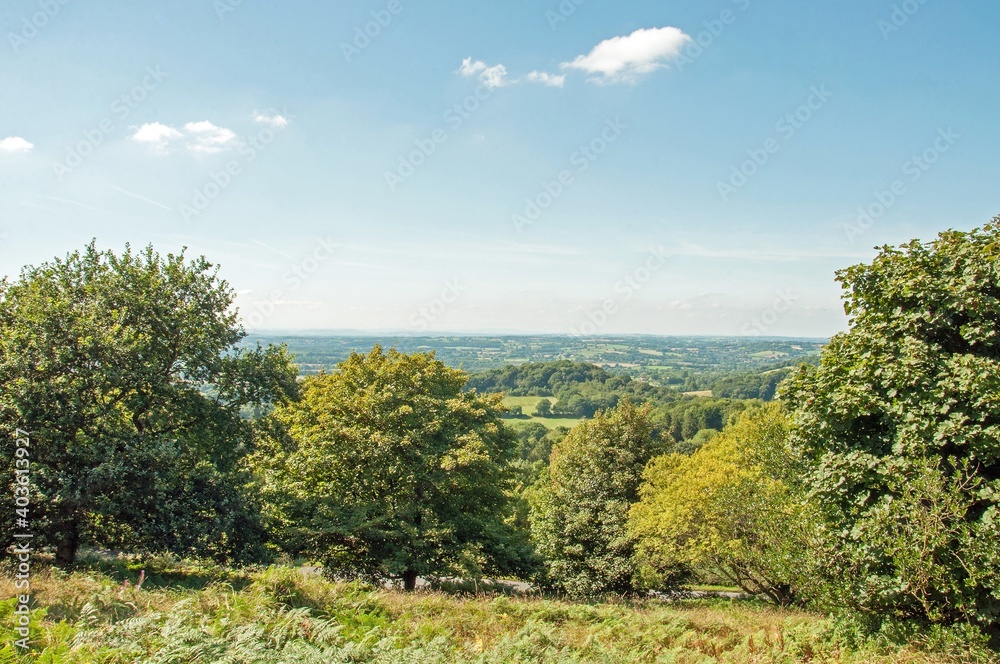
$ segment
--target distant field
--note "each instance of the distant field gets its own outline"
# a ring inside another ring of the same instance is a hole
[[[701,391],[696,391],[686,392],[682,393],[686,396],[703,397],[712,397],[713,395],[712,390],[703,390]]]
[[[476,372],[529,362],[548,362],[560,359],[614,365],[614,371],[636,376],[650,371],[706,371],[717,372],[744,371],[762,368],[776,359],[809,357],[818,353],[826,340],[815,339],[623,336],[584,338],[549,335],[452,336],[416,337],[400,335],[273,334],[249,336],[244,342],[251,347],[257,342],[286,344],[304,373],[310,374],[325,370],[331,372],[354,351],[366,353],[377,343],[384,348],[395,347],[403,353],[434,351],[438,359],[450,366]]]
[[[517,406],[521,406],[524,414],[530,416],[534,416],[536,407],[538,403],[543,397],[538,397],[534,396],[528,397],[512,397],[508,396],[504,398],[504,405],[508,407]],[[555,403],[555,399],[549,398],[551,402]]]
[[[521,406],[523,413],[529,417],[525,418],[509,420],[513,422],[539,422],[549,429],[554,429],[561,426],[571,428],[575,426],[579,423],[579,419],[572,418],[540,417],[535,416],[536,408],[539,401],[547,397],[504,397],[504,405],[509,407],[516,406]],[[547,398],[555,405],[557,400],[553,398]]]

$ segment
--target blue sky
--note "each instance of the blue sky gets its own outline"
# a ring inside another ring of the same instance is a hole
[[[611,3],[597,0],[475,2],[401,0],[343,3],[185,0],[157,3],[7,0],[0,10],[0,270],[6,275],[96,241],[117,250],[127,243],[207,255],[237,291],[248,328],[264,330],[328,329],[827,336],[846,327],[834,270],[871,258],[874,246],[980,225],[1000,211],[995,160],[1000,143],[997,26],[1000,6],[991,1],[847,0],[837,3],[736,1]]]

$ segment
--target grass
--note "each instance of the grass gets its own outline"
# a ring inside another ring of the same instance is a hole
[[[504,405],[508,407],[521,406],[524,414],[534,418],[538,402],[547,397],[529,396],[525,397],[511,396],[505,396],[503,400]],[[556,401],[552,398],[548,398],[551,403]]]
[[[718,600],[573,602],[549,598],[428,592],[409,593],[331,581],[296,569],[278,567],[249,572],[189,564],[111,561],[68,574],[45,568],[36,571],[31,587],[37,606],[32,617],[32,652],[22,656],[12,648],[13,601],[0,603],[0,662],[46,662],[56,664],[84,662],[235,663],[252,662],[507,663],[536,662],[669,663],[680,664],[792,662],[937,664],[968,660],[911,649],[852,651],[838,642],[826,618],[806,612],[782,610],[752,602]],[[13,579],[1,577],[0,597],[14,597]],[[154,569],[139,588],[138,569]]]
[[[505,396],[503,402],[506,407],[521,406],[523,413],[525,417],[518,418],[512,421],[523,422],[536,422],[540,423],[550,430],[561,426],[569,428],[575,427],[581,421],[577,418],[540,417],[535,414],[538,402],[546,398],[555,405],[557,400],[551,397],[540,397],[536,396],[520,397]]]

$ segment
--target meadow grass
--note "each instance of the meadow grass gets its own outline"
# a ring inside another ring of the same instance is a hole
[[[714,599],[575,602],[557,598],[495,594],[448,594],[437,591],[404,592],[330,580],[302,569],[275,567],[253,571],[230,570],[209,565],[151,560],[92,563],[71,574],[43,568],[33,578],[32,650],[24,655],[13,646],[13,601],[0,602],[0,662],[44,662],[55,664],[83,662],[226,663],[248,662],[511,663],[531,662],[756,663],[770,662],[915,663],[981,661],[960,653],[924,652],[917,647],[854,650],[839,642],[827,618],[807,612],[779,609],[755,602]],[[0,578],[0,597],[14,598],[13,578]],[[149,569],[139,587],[139,571]]]
[[[557,400],[552,397],[540,397],[536,396],[520,397],[505,396],[503,402],[506,407],[521,406],[525,417],[514,419],[513,422],[536,422],[540,423],[551,430],[561,426],[566,427],[570,429],[580,423],[580,418],[540,417],[535,414],[538,402],[545,398],[549,399],[554,405]]]

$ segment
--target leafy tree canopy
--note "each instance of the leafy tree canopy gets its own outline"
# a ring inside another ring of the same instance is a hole
[[[467,375],[434,359],[433,354],[406,355],[376,346],[368,355],[354,354],[333,374],[323,374],[304,380],[302,400],[279,407],[273,415],[284,431],[256,459],[273,518],[280,522],[286,541],[322,562],[330,574],[371,580],[402,579],[407,589],[413,589],[417,576],[519,574],[530,557],[527,543],[507,521],[513,516],[511,462],[515,448],[514,438],[500,420],[504,410],[500,395],[484,396],[463,390]]]
[[[1000,221],[970,232],[946,231],[930,244],[914,241],[898,248],[883,247],[875,261],[840,271],[838,278],[844,288],[850,331],[836,336],[825,350],[819,367],[803,367],[783,392],[796,417],[792,440],[810,469],[805,481],[824,509],[828,533],[828,548],[819,554],[828,560],[827,601],[859,618],[870,630],[906,624],[971,624],[1000,639],[1000,435]]]
[[[243,488],[247,480],[239,465],[254,443],[253,426],[240,415],[247,408],[267,408],[296,393],[295,372],[283,348],[242,349],[236,346],[244,335],[232,306],[234,293],[204,258],[186,262],[184,254],[161,256],[148,247],[139,253],[127,248],[122,255],[98,250],[92,242],[85,250],[37,267],[26,267],[16,282],[0,281],[0,419],[10,435],[0,437],[5,467],[14,465],[13,428],[30,431],[31,522],[36,546],[56,545],[58,564],[71,565],[81,543],[242,559],[259,554],[264,536]],[[9,528],[15,512],[6,502],[2,517]]]
[[[588,596],[606,593],[628,593],[637,588],[633,560],[635,541],[627,531],[628,510],[636,500],[644,466],[659,447],[653,437],[647,409],[640,409],[625,398],[614,411],[598,413],[594,419],[582,422],[552,449],[550,466],[531,496],[533,537],[546,564],[548,583],[575,596]]]
[[[768,597],[772,601],[785,606],[793,600],[811,531],[811,513],[801,494],[788,482],[787,419],[777,403],[745,411],[736,422],[690,456],[673,454],[655,458],[646,470],[640,500],[631,510],[630,529],[640,542],[637,558],[648,584],[656,586],[670,581],[688,569],[720,576],[749,593]]]

